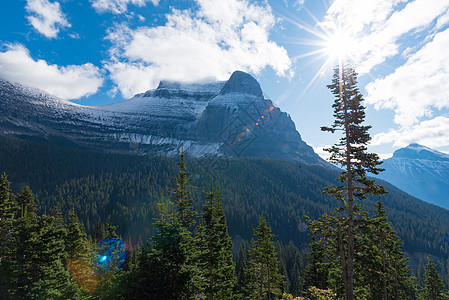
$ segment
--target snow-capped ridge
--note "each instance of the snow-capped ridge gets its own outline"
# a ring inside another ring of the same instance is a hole
[[[42,93],[25,89],[18,85],[0,81],[0,134],[16,136],[37,136],[43,138],[56,135],[84,147],[100,150],[124,153],[174,155],[178,153],[180,145],[184,145],[186,155],[197,157],[257,157],[295,161],[313,164],[328,165],[301,138],[292,120],[269,100],[264,98],[260,85],[252,76],[240,71],[235,71],[227,82],[182,83],[178,82],[161,81],[158,88],[139,94],[128,100],[101,106],[83,106]]]
[[[427,202],[435,204],[444,208],[449,209],[449,175],[449,155],[419,144],[413,143],[404,148],[396,150],[391,158],[384,160],[382,166],[386,170],[379,174],[378,177],[391,183],[408,193]]]
[[[223,87],[219,93],[223,95],[230,93],[235,93],[248,94],[256,96],[262,96],[263,93],[259,83],[258,83],[256,79],[249,74],[241,71],[235,71]]]
[[[412,143],[406,147],[396,150],[393,155],[394,158],[401,158],[415,159],[434,160],[438,160],[449,161],[449,154],[446,154],[422,145],[416,143]]]

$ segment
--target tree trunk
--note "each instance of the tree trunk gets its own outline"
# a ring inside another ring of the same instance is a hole
[[[351,160],[351,129],[349,125],[348,112],[348,96],[346,92],[346,88],[342,86],[346,83],[345,72],[343,71],[344,65],[341,64],[342,71],[340,72],[341,76],[340,78],[342,87],[341,87],[340,91],[345,91],[340,95],[343,101],[344,107],[345,125],[346,147],[347,180],[348,192],[348,247],[346,263],[347,267],[345,276],[347,279],[345,282],[346,300],[354,300],[353,287],[353,269],[354,247],[354,222],[353,199],[353,184]]]

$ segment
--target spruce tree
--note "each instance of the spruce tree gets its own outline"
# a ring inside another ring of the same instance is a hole
[[[305,293],[311,287],[315,287],[321,289],[328,289],[329,263],[326,258],[327,258],[325,246],[318,241],[316,235],[311,234],[311,241],[309,244],[309,252],[307,257],[308,261],[302,277],[303,285],[305,288]]]
[[[15,263],[14,259],[15,247],[14,235],[13,234],[16,209],[16,204],[14,196],[11,192],[10,183],[7,179],[6,173],[0,176],[0,295],[8,295],[15,287],[14,281],[13,283]]]
[[[246,282],[247,276],[245,272],[249,259],[249,244],[247,241],[243,240],[242,239],[236,259],[236,266],[237,286],[239,287],[243,287],[245,282]]]
[[[190,196],[192,189],[188,180],[188,173],[186,169],[185,162],[185,156],[182,151],[180,154],[180,160],[181,161],[177,162],[178,168],[178,176],[179,177],[175,178],[176,186],[172,191],[171,198],[177,209],[178,220],[179,220],[181,226],[187,230],[192,227],[195,223],[194,219],[192,219],[196,216],[196,212],[193,209],[192,198],[191,200]]]
[[[410,299],[415,297],[415,287],[414,283],[415,279],[411,274],[408,264],[408,259],[404,257],[404,253],[401,251],[402,243],[389,222],[386,213],[384,205],[380,198],[375,205],[375,210],[373,218],[371,220],[371,233],[367,233],[366,236],[370,236],[369,241],[373,250],[370,261],[376,260],[376,264],[372,264],[372,288],[373,298],[378,299]]]
[[[38,217],[36,213],[36,207],[33,194],[29,187],[24,187],[21,192],[17,195],[18,211],[19,216],[16,223],[14,234],[16,246],[15,253],[16,254],[15,261],[16,274],[15,277],[17,285],[17,288],[14,296],[20,299],[28,299],[33,297],[33,288],[35,283],[38,279],[36,276],[36,271],[34,261],[39,255],[36,251],[35,245],[36,246],[39,233],[37,224],[38,220]]]
[[[429,257],[427,257],[427,264],[425,268],[424,279],[424,286],[421,291],[419,295],[419,300],[440,300],[449,299],[449,295],[448,291],[444,287],[444,285],[439,275],[436,270],[436,267]]]
[[[248,272],[247,295],[247,299],[276,299],[281,293],[281,288],[283,285],[283,278],[279,273],[279,269],[277,255],[273,241],[274,236],[271,232],[271,228],[267,224],[265,218],[261,216],[258,226],[254,232],[256,239],[252,244],[249,254]]]
[[[202,290],[207,299],[234,299],[233,291],[236,282],[235,271],[235,266],[232,254],[232,242],[227,230],[226,217],[222,205],[219,188],[214,191],[212,183],[212,174],[210,191],[206,193],[207,202],[203,207],[202,219],[205,224],[198,229],[197,244],[198,257],[197,261],[200,271],[200,276],[202,283]]]
[[[68,293],[73,298],[81,297],[85,291],[92,294],[98,284],[97,276],[94,273],[93,248],[91,243],[88,239],[83,227],[80,222],[74,210],[72,209],[69,214],[69,222],[66,227],[65,247],[68,259],[66,266],[70,272],[72,286]]]
[[[190,285],[191,281],[191,277],[190,269],[185,267],[188,249],[185,248],[183,241],[186,233],[177,219],[161,219],[156,222],[157,233],[152,237],[153,247],[146,246],[140,257],[138,264],[138,285],[132,299],[187,299],[190,297],[191,289]]]
[[[366,172],[377,174],[383,169],[377,168],[381,163],[377,155],[366,151],[367,145],[371,138],[368,132],[371,126],[363,125],[365,117],[365,108],[362,104],[363,98],[357,87],[357,74],[353,69],[341,63],[334,71],[332,83],[327,86],[335,97],[333,106],[335,119],[332,127],[322,127],[321,130],[332,132],[341,131],[343,134],[338,144],[326,149],[331,155],[328,161],[340,165],[343,169],[337,181],[341,183],[337,187],[326,187],[324,191],[333,196],[342,203],[340,213],[345,216],[344,225],[346,231],[347,241],[343,240],[343,234],[340,228],[337,232],[339,236],[337,240],[345,290],[346,300],[354,300],[354,241],[356,233],[354,224],[358,207],[354,200],[362,200],[366,198],[366,194],[377,195],[385,193],[384,188],[375,184],[374,180],[367,178]]]
[[[67,299],[67,294],[70,284],[70,275],[65,265],[67,257],[64,244],[66,233],[64,224],[60,215],[60,210],[59,209],[52,209],[52,215],[44,215],[39,218],[38,227],[39,234],[36,241],[35,248],[36,251],[33,256],[33,265],[35,268],[36,281],[33,287],[33,292],[38,298],[49,299]]]

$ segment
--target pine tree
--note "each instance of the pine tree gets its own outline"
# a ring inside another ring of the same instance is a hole
[[[214,191],[212,183],[212,174],[211,176],[211,190],[205,194],[207,201],[203,208],[202,220],[204,221],[204,225],[199,228],[196,239],[198,244],[197,248],[199,252],[197,262],[200,269],[200,276],[202,283],[202,289],[207,299],[234,299],[233,290],[236,282],[235,273],[235,265],[233,261],[232,250],[232,242],[227,230],[226,217],[222,205],[219,188]]]
[[[258,226],[254,233],[256,239],[253,243],[249,252],[250,259],[247,273],[249,277],[247,285],[247,297],[250,299],[274,299],[280,295],[283,284],[283,278],[279,273],[279,269],[277,257],[273,240],[274,236],[271,232],[271,228],[267,224],[263,216],[261,216]]]
[[[10,184],[5,173],[0,178],[0,295],[7,295],[14,289],[16,284],[13,282],[15,263],[14,259],[15,247],[14,235],[13,234],[16,209],[16,204],[14,196],[11,192]]]
[[[137,267],[131,271],[127,280],[132,288],[127,291],[126,299],[153,299],[157,300],[172,299],[190,299],[192,291],[192,267],[186,264],[190,254],[185,242],[187,233],[180,223],[176,214],[172,213],[172,204],[168,202],[160,205],[160,217],[154,224],[158,232],[151,238],[153,245],[146,245],[139,257]]]
[[[14,233],[16,246],[15,253],[16,254],[15,261],[17,289],[14,296],[20,299],[27,299],[33,297],[33,287],[37,279],[34,264],[34,259],[39,256],[36,252],[35,245],[37,244],[38,234],[38,226],[37,228],[38,217],[36,213],[36,207],[33,194],[29,187],[24,187],[21,192],[17,195],[18,211],[19,216],[17,220]]]
[[[39,218],[38,227],[39,234],[36,241],[35,247],[35,251],[33,259],[33,265],[35,268],[35,274],[37,279],[33,288],[33,292],[38,298],[67,299],[67,293],[70,283],[70,276],[65,264],[67,257],[65,250],[64,242],[66,234],[65,228],[59,209],[54,208],[51,215],[44,215]]]
[[[436,270],[436,267],[429,257],[427,257],[427,264],[425,268],[424,279],[424,286],[419,296],[419,300],[440,300],[449,299],[449,295],[448,291],[444,287],[444,285],[439,275]]]
[[[180,156],[180,160],[181,161],[177,162],[178,168],[178,176],[175,180],[176,184],[176,188],[172,190],[171,198],[177,209],[178,220],[179,220],[181,226],[187,230],[195,224],[194,217],[196,216],[196,212],[193,209],[192,198],[191,200],[190,196],[192,189],[188,180],[188,172],[186,171],[185,160],[185,156],[183,152],[181,152]]]
[[[311,235],[311,241],[309,244],[308,262],[303,274],[302,278],[304,287],[306,292],[310,287],[315,287],[321,289],[328,289],[329,263],[326,258],[326,253],[325,246],[318,241],[315,235]]]
[[[92,234],[92,238],[95,243],[97,243],[101,241],[106,238],[105,225],[105,224],[100,221],[96,223]]]
[[[74,210],[72,209],[69,214],[69,222],[66,227],[65,247],[68,259],[66,266],[69,269],[73,285],[68,293],[73,298],[81,297],[83,290],[91,294],[93,293],[98,284],[98,279],[94,272],[93,249],[92,245],[88,239],[83,227],[80,222]],[[78,289],[77,283],[82,288]]]
[[[374,250],[371,256],[371,261],[377,256],[376,265],[372,263],[372,268],[373,298],[378,299],[410,299],[415,297],[415,287],[414,283],[415,279],[411,274],[408,265],[408,259],[404,257],[404,253],[401,251],[402,243],[389,222],[386,213],[384,204],[379,200],[375,205],[374,217],[371,219],[372,225],[371,230],[371,234],[365,234],[370,237],[369,242]]]
[[[247,275],[245,272],[249,259],[249,244],[246,240],[242,240],[241,245],[240,243],[239,251],[236,258],[236,266],[237,286],[239,287],[243,287],[247,279]]]
[[[341,63],[334,71],[332,84],[327,86],[336,97],[333,105],[335,121],[331,127],[322,127],[321,130],[331,132],[342,131],[344,135],[340,138],[340,142],[325,150],[331,153],[329,161],[340,165],[344,169],[337,180],[341,183],[338,187],[325,187],[326,192],[342,202],[341,213],[346,212],[346,221],[347,241],[342,240],[342,231],[338,231],[339,254],[345,288],[346,300],[354,300],[354,248],[355,230],[354,225],[357,207],[355,201],[365,199],[366,194],[379,195],[385,193],[383,187],[374,184],[374,180],[369,179],[366,175],[367,171],[377,175],[381,170],[378,166],[381,162],[376,154],[366,152],[368,143],[371,139],[368,131],[372,126],[362,125],[365,118],[364,106],[362,104],[363,98],[357,87],[357,75],[355,71]]]

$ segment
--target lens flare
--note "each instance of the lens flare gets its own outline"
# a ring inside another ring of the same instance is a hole
[[[98,279],[93,269],[88,266],[87,264],[80,260],[72,260],[67,263],[67,268],[71,275],[85,291],[91,294],[94,292],[98,284]]]
[[[124,243],[120,239],[116,238],[110,238],[100,241],[97,245],[98,249],[96,257],[97,266],[99,270],[104,271],[114,270],[116,271],[122,267],[126,257],[126,253]]]

